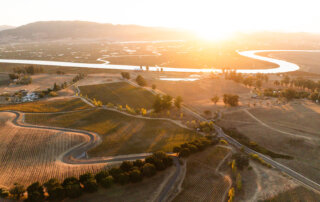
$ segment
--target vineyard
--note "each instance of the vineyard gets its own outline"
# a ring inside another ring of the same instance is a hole
[[[93,109],[95,110],[56,114],[27,114],[25,121],[30,124],[52,126],[85,130],[94,132],[99,134],[102,139],[102,143],[88,152],[90,157],[103,156],[109,156],[125,154],[131,154],[157,151],[162,150],[162,151],[171,152],[174,146],[177,146],[187,141],[190,141],[199,137],[196,133],[180,127],[168,121],[142,119],[126,116],[119,113],[100,109]]]
[[[16,181],[24,185],[28,185],[33,182],[38,181],[43,182],[53,177],[57,178],[61,180],[69,176],[77,176],[87,171],[96,172],[106,165],[105,164],[89,165],[69,165],[56,160],[59,155],[71,148],[84,142],[89,140],[87,136],[80,134],[49,130],[43,129],[23,128],[16,126],[11,122],[15,116],[14,114],[5,112],[0,112],[0,157],[1,161],[0,168],[0,187],[11,187]]]
[[[229,153],[229,149],[224,148],[222,147],[216,146],[207,149],[203,152],[198,153],[193,155],[188,158],[187,163],[187,173],[182,185],[182,190],[180,194],[173,200],[177,202],[184,201],[223,201],[225,192],[228,190],[229,182],[227,178],[223,177],[216,173],[216,169],[218,165],[225,156]]]
[[[24,103],[11,105],[0,105],[0,111],[5,110],[12,110],[24,112],[53,112],[66,111],[79,110],[86,109],[90,108],[90,106],[83,102],[81,99],[77,98],[65,98],[63,99],[42,100],[42,101]]]

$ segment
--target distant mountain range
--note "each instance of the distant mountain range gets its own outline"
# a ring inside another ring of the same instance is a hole
[[[12,29],[0,31],[0,43],[9,42],[38,41],[49,40],[72,39],[104,39],[112,41],[121,41],[144,40],[176,40],[185,39],[191,36],[193,34],[178,30],[166,28],[148,27],[133,25],[122,25],[104,24],[92,22],[76,21],[45,21],[41,22],[37,22],[25,25]]]
[[[7,29],[11,29],[16,28],[14,26],[2,25],[0,25],[0,31],[7,30]]]

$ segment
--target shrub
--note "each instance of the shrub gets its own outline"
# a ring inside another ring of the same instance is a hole
[[[58,94],[56,92],[52,91],[49,93],[49,96],[54,97],[58,96]]]
[[[82,191],[79,180],[77,178],[73,177],[68,177],[70,178],[67,178],[63,181],[62,186],[63,186],[65,190],[66,196],[72,198],[76,198],[82,195]]]
[[[91,193],[96,192],[98,189],[98,185],[95,179],[93,178],[91,178],[87,180],[82,183],[84,187],[84,191]]]
[[[149,177],[150,177],[156,174],[156,169],[155,165],[150,163],[146,163],[142,168],[143,175]]]
[[[130,161],[123,161],[120,166],[120,169],[125,172],[129,172],[133,167],[133,163]]]
[[[38,201],[43,201],[45,197],[44,194],[43,186],[39,184],[41,183],[38,182],[36,182],[32,184],[27,188],[28,197],[27,201],[37,202]]]
[[[3,198],[7,198],[9,195],[9,191],[3,188],[0,188],[0,197]]]
[[[82,184],[87,181],[92,180],[92,179],[95,180],[94,175],[91,173],[87,172],[87,173],[80,175],[79,180],[81,184],[82,182]]]
[[[133,166],[137,167],[141,168],[140,167],[144,166],[144,164],[145,164],[142,160],[138,159],[133,162]]]
[[[65,198],[65,191],[64,189],[58,180],[54,178],[53,178],[44,183],[44,187],[46,187],[46,189],[49,195],[49,199],[52,200],[63,200],[61,199]]]
[[[101,183],[102,180],[109,176],[109,172],[105,170],[101,170],[103,171],[98,172],[95,176],[96,181],[99,183]]]
[[[143,176],[142,176],[141,172],[137,169],[132,170],[129,174],[130,176],[130,181],[134,183],[141,181],[142,181]]]
[[[130,73],[128,72],[121,72],[121,76],[125,79],[130,79]]]
[[[137,84],[141,86],[146,86],[147,84],[146,80],[140,75],[138,75],[136,79]]]
[[[108,188],[113,184],[114,180],[112,176],[108,176],[103,178],[100,180],[100,182],[101,186],[105,188]]]
[[[120,173],[118,177],[118,182],[122,185],[127,184],[129,182],[130,178],[129,173],[125,172],[127,173]]]
[[[12,187],[9,191],[11,195],[12,195],[14,199],[18,199],[18,200],[22,197],[25,192],[25,190],[24,186],[19,184],[20,183],[14,183],[14,187]]]

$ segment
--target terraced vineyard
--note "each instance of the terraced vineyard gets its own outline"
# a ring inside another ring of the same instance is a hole
[[[190,201],[223,201],[226,192],[229,186],[229,182],[227,177],[223,177],[216,172],[216,168],[224,157],[229,153],[229,149],[216,146],[207,149],[203,152],[198,153],[193,155],[188,158],[187,163],[187,173],[182,185],[182,190],[180,194],[173,200],[177,202]]]
[[[16,182],[26,185],[36,181],[43,182],[53,177],[61,179],[70,176],[76,176],[88,171],[96,172],[106,165],[105,164],[89,165],[71,165],[63,163],[58,160],[59,156],[67,150],[88,140],[88,137],[84,135],[73,133],[60,132],[51,130],[27,128],[23,128],[16,126],[11,122],[15,116],[14,113],[0,112],[0,159],[1,164],[0,169],[0,187],[10,187]]]

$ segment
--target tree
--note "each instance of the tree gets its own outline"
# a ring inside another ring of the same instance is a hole
[[[217,95],[216,95],[212,97],[211,100],[215,105],[216,105],[216,104],[219,100],[219,96]]]
[[[236,179],[237,189],[240,191],[242,188],[242,180],[241,175],[242,174],[238,173]]]
[[[108,176],[106,177],[102,179],[101,179],[100,183],[102,187],[107,188],[108,188],[113,184],[114,180],[112,176]]]
[[[174,100],[174,104],[176,108],[180,109],[181,108],[181,104],[183,101],[182,97],[180,96],[179,96]]]
[[[45,187],[49,195],[49,199],[52,200],[57,200],[57,201],[61,200],[65,198],[65,191],[64,189],[58,180],[54,178],[53,178],[44,183],[44,187]]]
[[[12,195],[14,199],[18,199],[18,200],[22,197],[26,190],[25,190],[24,186],[19,184],[20,183],[14,183],[14,187],[9,190],[10,194]]]
[[[150,177],[156,174],[156,170],[155,165],[150,163],[146,163],[142,168],[142,172],[144,176],[149,177]]]
[[[82,183],[84,187],[84,191],[91,193],[96,192],[98,189],[98,185],[95,179],[93,178],[91,178],[87,180]]]
[[[120,169],[125,172],[129,172],[133,167],[133,163],[130,161],[123,161],[120,166]]]
[[[133,162],[133,166],[140,168],[140,167],[144,166],[144,162],[142,160],[138,159]]]
[[[71,198],[75,198],[80,196],[82,195],[82,191],[79,180],[77,178],[73,177],[68,177],[70,178],[67,178],[63,181],[62,186],[64,187],[66,195],[67,196]]]
[[[154,84],[152,84],[152,89],[155,90],[156,89],[156,85]]]
[[[109,172],[107,170],[103,170],[99,172],[95,175],[96,182],[97,181],[98,183],[102,183],[100,182],[105,178],[109,176]]]
[[[249,160],[248,156],[244,155],[240,153],[237,153],[233,155],[232,158],[234,159],[237,166],[240,170],[244,170],[242,169],[249,166]]]
[[[143,177],[140,171],[141,170],[136,169],[132,170],[129,174],[130,176],[130,181],[134,183],[137,182],[141,181]]]
[[[146,86],[147,84],[146,80],[140,75],[138,75],[136,79],[137,84],[141,86]]]
[[[128,72],[121,72],[121,76],[125,79],[130,79],[130,73]]]
[[[236,106],[237,106],[239,101],[239,97],[238,95],[228,94],[224,94],[223,99],[223,100],[225,104],[225,105]]]
[[[27,188],[28,197],[27,201],[37,202],[38,201],[43,201],[45,197],[44,194],[43,186],[39,184],[41,183],[38,182],[36,182],[32,184]]]
[[[0,197],[3,198],[7,198],[9,195],[9,191],[3,188],[0,188]]]

